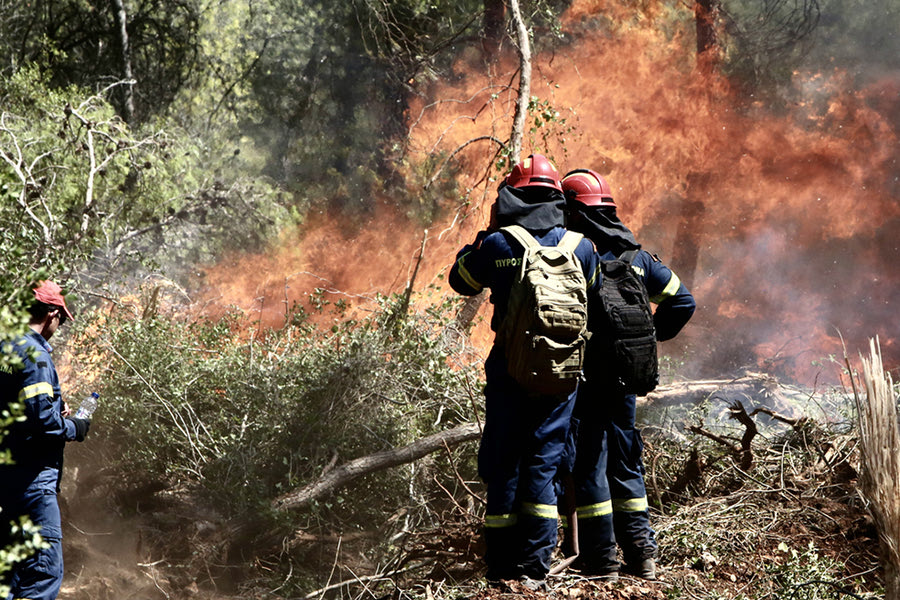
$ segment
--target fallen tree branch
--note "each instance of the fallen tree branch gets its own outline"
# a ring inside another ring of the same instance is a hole
[[[298,508],[339,488],[364,475],[374,472],[414,461],[440,449],[478,438],[481,430],[476,423],[466,424],[422,438],[406,446],[379,452],[355,459],[330,471],[315,481],[279,497],[273,501],[272,505],[275,510],[283,511]]]
[[[761,413],[768,415],[772,418],[790,425],[796,430],[809,420],[806,416],[795,418],[788,417],[764,407],[759,407],[750,412],[751,417]]]
[[[305,600],[310,600],[318,596],[323,595],[327,592],[349,585],[356,584],[364,584],[369,582],[387,580],[395,576],[425,565],[415,565],[398,570],[392,572],[367,576],[357,577],[326,586],[326,587],[313,591],[302,597]]]
[[[745,470],[749,470],[753,463],[752,444],[752,440],[758,433],[758,429],[756,423],[748,413],[741,402],[737,401],[730,406],[730,416],[741,423],[745,427],[745,431],[741,439],[741,446],[739,452],[741,468]]]
[[[705,429],[701,426],[688,426],[687,429],[692,432],[706,437],[718,443],[726,446],[732,454],[739,458],[741,469],[748,470],[753,464],[752,440],[759,433],[755,422],[739,400],[730,404],[729,411],[730,418],[737,420],[746,428],[739,444],[732,443],[731,438],[715,434]]]
[[[732,439],[728,437],[718,435],[707,430],[701,426],[695,425],[687,426],[687,430],[691,432],[705,437],[719,444],[726,446],[731,453],[738,454],[740,450],[739,446],[732,442]]]
[[[737,401],[748,400],[752,403],[751,418],[761,412],[796,429],[815,416],[814,414],[805,414],[809,409],[801,409],[815,404],[824,414],[828,414],[817,399],[818,394],[781,383],[770,375],[759,373],[747,373],[742,376],[730,379],[700,380],[673,383],[661,385],[645,397],[639,398],[641,404],[650,407],[660,407],[696,405],[705,400],[717,399],[730,403]],[[846,400],[852,402],[852,396],[848,394]]]
[[[780,384],[773,377],[762,374],[749,374],[734,379],[700,380],[674,383],[660,386],[646,396],[646,402],[650,404],[692,404],[718,393],[726,392],[730,395],[741,395],[753,398],[762,395],[780,397]]]

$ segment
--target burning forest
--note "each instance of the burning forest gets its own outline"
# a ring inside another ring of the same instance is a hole
[[[81,310],[54,341],[65,398],[101,392],[90,439],[67,450],[61,498],[67,571],[59,598],[428,598],[671,598],[873,598],[897,588],[891,502],[891,414],[895,415],[900,319],[890,300],[898,285],[900,71],[893,51],[897,8],[837,8],[822,2],[779,3],[576,0],[520,7],[518,1],[451,2],[441,7],[302,2],[290,7],[227,0],[212,8],[187,0],[177,18],[125,3],[108,17],[119,37],[96,45],[96,63],[114,70],[91,80],[62,52],[45,65],[48,76],[24,68],[0,79],[9,104],[0,117],[0,185],[9,199],[2,240],[9,282],[1,285],[11,307],[22,300],[16,285],[66,269]],[[457,252],[488,225],[499,185],[519,157],[546,154],[561,170],[593,169],[609,181],[619,216],[645,249],[670,266],[696,299],[696,312],[677,338],[660,344],[662,384],[638,402],[649,510],[660,544],[659,579],[603,581],[557,567],[544,590],[487,587],[483,560],[486,486],[479,476],[478,443],[486,418],[483,363],[494,341],[490,303],[462,298],[448,282]],[[0,29],[9,39],[30,39],[24,7]],[[91,93],[124,63],[131,74],[99,94]],[[157,23],[160,40],[143,34],[133,22]],[[4,315],[3,340],[13,339],[16,319]],[[66,96],[59,83],[85,86],[81,96]],[[70,18],[88,38],[93,19]],[[847,41],[864,30],[872,39]]]
[[[900,213],[897,201],[896,75],[889,74],[859,89],[846,72],[794,73],[795,100],[777,110],[737,94],[723,77],[696,69],[696,57],[684,52],[683,32],[663,32],[652,18],[631,21],[608,16],[611,7],[575,2],[560,20],[571,42],[535,59],[533,123],[526,146],[554,157],[564,170],[586,167],[596,170],[611,181],[621,217],[648,249],[667,260],[699,300],[699,308],[682,341],[667,349],[687,362],[684,375],[696,377],[729,376],[754,368],[806,385],[835,380],[841,370],[827,359],[842,354],[841,336],[851,348],[863,347],[866,338],[879,335],[889,369],[900,356],[896,347],[897,315],[889,304],[899,273],[891,267],[899,252],[894,232]],[[498,148],[489,138],[502,138],[512,113],[516,63],[500,61],[486,71],[479,57],[463,56],[453,65],[451,76],[430,85],[408,110],[409,137],[405,161],[431,161],[438,165],[427,183],[454,174],[456,193],[467,202],[426,227],[403,218],[388,195],[377,199],[374,217],[349,235],[338,220],[317,219],[300,234],[287,234],[275,251],[224,261],[207,269],[207,296],[218,304],[257,310],[273,325],[283,316],[282,299],[300,300],[313,288],[329,289],[334,296],[362,297],[401,291],[408,283],[424,239],[417,289],[440,282],[457,248],[485,224],[499,173],[492,165]]]

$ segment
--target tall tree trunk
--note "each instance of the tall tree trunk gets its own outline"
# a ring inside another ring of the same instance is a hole
[[[681,204],[681,212],[673,250],[672,266],[687,287],[691,289],[698,263],[702,234],[702,228],[711,175],[708,171],[701,170],[688,173],[685,194]],[[721,53],[716,25],[720,8],[720,0],[695,0],[694,5],[697,45],[697,70],[700,77],[711,75],[718,66]]]
[[[720,54],[719,42],[716,27],[720,6],[720,0],[696,0],[694,4],[694,10],[696,26],[697,48],[697,64],[699,69],[708,74],[718,65]]]
[[[126,83],[123,89],[123,119],[130,124],[133,120],[134,112],[133,76],[130,49],[130,44],[127,29],[127,16],[124,4],[124,0],[112,0],[113,11],[117,27],[117,32],[121,50],[122,76]]]
[[[483,32],[482,43],[485,60],[489,62],[495,60],[500,48],[505,31],[505,5],[503,0],[484,0],[483,3],[484,14],[483,19]]]
[[[515,28],[519,59],[520,71],[518,95],[509,145],[509,160],[511,164],[518,162],[520,157],[524,130],[530,96],[531,66],[531,49],[528,30],[522,17],[518,0],[509,0],[511,16]],[[467,299],[456,320],[456,325],[459,331],[467,331],[472,320],[484,302],[487,298],[487,291]],[[490,0],[485,0],[486,7]]]
[[[518,0],[510,0],[511,16],[515,27],[520,61],[520,68],[519,87],[513,126],[510,139],[510,163],[517,163],[520,158],[523,135],[530,96],[531,66],[531,49],[528,31],[521,14]]]
[[[709,193],[709,181],[711,176],[709,172],[692,172],[688,174],[685,195],[681,202],[680,210],[681,214],[678,222],[672,255],[671,266],[675,272],[686,286],[691,289],[699,260],[703,221],[705,214],[705,206]]]

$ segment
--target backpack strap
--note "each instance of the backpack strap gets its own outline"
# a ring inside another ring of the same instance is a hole
[[[567,230],[563,237],[557,245],[557,247],[563,250],[566,250],[574,254],[577,248],[584,236],[580,233]]]
[[[633,250],[628,250],[622,253],[618,258],[620,260],[626,263],[630,267],[632,263],[638,254],[640,250],[631,249]]]
[[[500,228],[509,233],[526,248],[538,248],[542,247],[533,236],[525,229],[518,225],[511,225]],[[581,233],[567,230],[557,245],[558,248],[574,253],[577,247],[580,243],[583,237]]]
[[[526,249],[539,247],[541,246],[534,237],[524,228],[518,225],[509,225],[501,228],[501,230],[508,232]]]

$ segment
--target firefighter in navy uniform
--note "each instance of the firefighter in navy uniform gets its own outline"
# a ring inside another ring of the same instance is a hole
[[[31,308],[30,331],[3,350],[15,352],[22,358],[22,370],[0,370],[0,410],[7,410],[10,404],[17,403],[24,407],[23,420],[14,424],[0,444],[0,450],[9,450],[13,464],[0,466],[0,548],[10,541],[10,522],[24,515],[41,528],[39,532],[48,546],[13,566],[8,583],[11,589],[10,599],[49,600],[56,599],[63,577],[62,528],[58,497],[65,443],[71,441],[83,441],[90,426],[90,420],[68,418],[69,410],[61,395],[58,375],[51,357],[52,350],[48,341],[65,321],[72,318],[58,284],[44,280],[34,289],[35,301]]]
[[[478,456],[479,473],[487,487],[487,506],[485,520],[487,579],[492,583],[516,578],[540,586],[547,575],[557,542],[557,473],[568,435],[575,398],[575,392],[561,397],[538,395],[522,387],[509,375],[503,346],[496,340],[485,363],[486,385],[484,390],[486,406],[485,423]],[[546,157],[535,153],[516,165],[499,189],[489,229],[478,233],[474,242],[461,249],[450,272],[449,283],[460,294],[474,296],[489,287],[493,309],[491,327],[497,333],[505,316],[511,287],[520,269],[524,248],[514,237],[499,227],[518,225],[526,229],[542,246],[554,246],[564,237],[565,201],[556,169]],[[589,288],[598,284],[598,260],[591,243],[582,237],[575,251]]]
[[[575,412],[579,425],[573,473],[575,484],[578,524],[579,558],[576,564],[586,573],[594,575],[613,575],[620,571],[648,579],[655,579],[658,548],[654,532],[650,525],[642,458],[643,442],[635,424],[636,396],[623,392],[613,373],[604,373],[602,364],[592,361],[591,342],[603,343],[596,333],[588,343],[585,367],[585,382],[580,386]],[[595,171],[580,169],[568,173],[561,182],[568,201],[568,228],[583,234],[594,243],[601,260],[613,259],[630,250],[639,250],[631,265],[645,285],[652,303],[657,305],[653,315],[657,341],[665,341],[674,337],[692,317],[696,306],[692,295],[674,272],[640,246],[632,233],[618,218],[608,183]],[[617,542],[623,553],[624,567],[618,563],[616,548]]]

